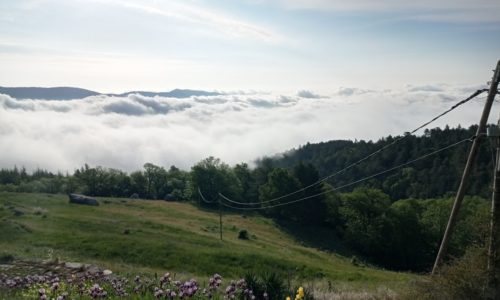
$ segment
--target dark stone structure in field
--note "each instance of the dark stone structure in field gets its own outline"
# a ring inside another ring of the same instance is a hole
[[[138,194],[139,193],[134,193],[128,198],[133,199],[139,199],[140,198]]]
[[[69,203],[72,203],[85,205],[98,206],[99,204],[99,202],[95,199],[84,195],[74,194],[69,194]]]

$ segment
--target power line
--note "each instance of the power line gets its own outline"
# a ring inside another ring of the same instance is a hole
[[[227,201],[235,204],[249,206],[261,205],[262,204],[271,203],[301,192],[312,187],[320,184],[331,178],[343,173],[348,170],[358,165],[383,151],[392,146],[416,132],[434,122],[463,104],[464,104],[483,93],[489,90],[485,89],[479,89],[463,100],[460,101],[451,107],[447,110],[433,118],[429,121],[421,125],[409,132],[405,132],[404,135],[396,139],[390,143],[377,150],[353,163],[334,173],[326,176],[319,180],[311,184],[289,193],[263,202],[251,202],[245,203],[236,201],[226,198]]]
[[[208,204],[214,203],[214,201],[210,201],[205,198],[201,191],[199,187],[198,188],[198,192],[201,197],[202,201],[206,202],[204,203],[210,203]]]
[[[374,174],[368,176],[352,182],[333,188],[327,190],[317,194],[286,202],[273,205],[258,207],[237,207],[221,202],[224,206],[239,210],[261,210],[268,209],[276,207],[283,206],[299,202],[316,197],[339,190],[365,181],[398,169],[416,162],[441,152],[459,145],[465,142],[474,140],[477,136],[473,136],[473,137],[462,140],[421,156],[417,158],[396,166]],[[231,200],[222,194],[218,193],[225,201]]]

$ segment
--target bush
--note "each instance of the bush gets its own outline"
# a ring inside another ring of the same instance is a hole
[[[12,254],[4,253],[0,253],[0,263],[3,264],[11,263],[15,258]]]
[[[280,274],[273,272],[266,273],[268,272],[257,275],[253,273],[247,273],[244,277],[246,283],[248,288],[252,290],[259,300],[265,292],[267,293],[268,299],[285,299],[285,295],[287,291],[287,289],[282,278],[283,278]]]
[[[238,235],[238,239],[247,240],[249,239],[249,235],[247,230],[245,229],[243,229],[239,231]]]
[[[486,299],[485,290],[487,279],[487,263],[486,248],[471,247],[462,258],[456,259],[449,264],[442,267],[437,275],[434,275],[426,279],[417,281],[412,284],[409,291],[403,295],[403,299],[474,299]]]

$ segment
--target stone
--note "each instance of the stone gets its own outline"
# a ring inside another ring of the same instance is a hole
[[[139,199],[139,197],[138,193],[133,193],[130,197],[130,199]]]
[[[87,268],[87,272],[88,272],[93,275],[99,273],[100,271],[100,270],[97,266],[93,265],[91,265]]]
[[[98,206],[99,204],[99,202],[95,199],[84,195],[74,194],[69,194],[69,203],[72,203],[85,205]]]
[[[71,269],[81,269],[83,268],[83,264],[74,262],[66,262],[65,265],[66,268]]]
[[[102,270],[104,271],[102,272],[104,276],[108,276],[112,274],[113,272],[111,270],[107,269],[106,270]]]

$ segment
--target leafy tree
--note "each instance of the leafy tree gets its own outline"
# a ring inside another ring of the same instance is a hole
[[[383,257],[379,259],[384,265],[401,270],[413,270],[424,271],[428,266],[429,261],[433,260],[431,244],[426,234],[424,225],[420,221],[420,216],[423,209],[420,203],[416,200],[403,200],[393,203],[386,214],[387,219],[390,223],[389,231],[383,236],[384,252]]]
[[[168,179],[167,185],[168,193],[172,196],[177,200],[187,200],[187,182],[189,178],[189,174],[186,172],[181,170],[174,166],[171,166],[169,170],[167,175]]]
[[[255,179],[257,186],[261,186],[267,182],[269,173],[276,167],[275,164],[275,160],[271,158],[266,157],[264,158],[256,160],[257,166],[253,171],[253,176]]]
[[[133,193],[137,193],[140,198],[146,198],[148,194],[147,191],[147,185],[148,183],[146,178],[143,172],[141,171],[135,171],[130,174],[131,194]]]
[[[297,194],[304,200],[291,205],[289,206],[290,214],[294,215],[296,220],[302,223],[309,224],[314,223],[319,224],[324,222],[326,218],[326,210],[325,197],[323,193],[323,184],[321,183],[317,184],[319,180],[319,174],[316,168],[311,164],[305,164],[301,162],[293,168],[293,174],[298,180],[300,184],[300,188],[304,190]]]
[[[300,183],[288,170],[281,168],[276,168],[269,173],[267,182],[259,188],[259,200],[264,203],[271,200],[288,194],[297,191],[300,187]],[[287,205],[268,210],[273,216],[291,219],[295,219],[297,214],[293,210],[292,205]],[[267,204],[263,204],[263,206],[272,205],[298,199],[296,194],[278,201]]]
[[[233,169],[234,174],[238,179],[241,185],[242,193],[242,198],[241,196],[243,202],[258,202],[258,188],[256,180],[254,175],[246,163],[242,163],[236,165]]]
[[[369,256],[378,257],[383,256],[384,246],[384,234],[390,225],[386,217],[386,213],[391,204],[389,196],[378,190],[372,189],[360,188],[351,193],[341,194],[342,204],[340,210],[340,214],[343,220],[344,228],[343,236],[346,242],[362,253]]]
[[[197,201],[201,206],[210,207],[215,207],[219,200],[219,193],[236,200],[241,200],[241,186],[238,179],[234,174],[229,166],[221,161],[219,158],[209,157],[194,165],[191,169],[190,191],[192,200]],[[198,192],[199,189],[202,194],[209,203],[203,201]]]
[[[146,194],[148,198],[153,199],[162,199],[166,194],[168,190],[167,185],[167,171],[162,167],[155,165],[151,163],[145,163],[144,166],[144,173],[146,180]]]

